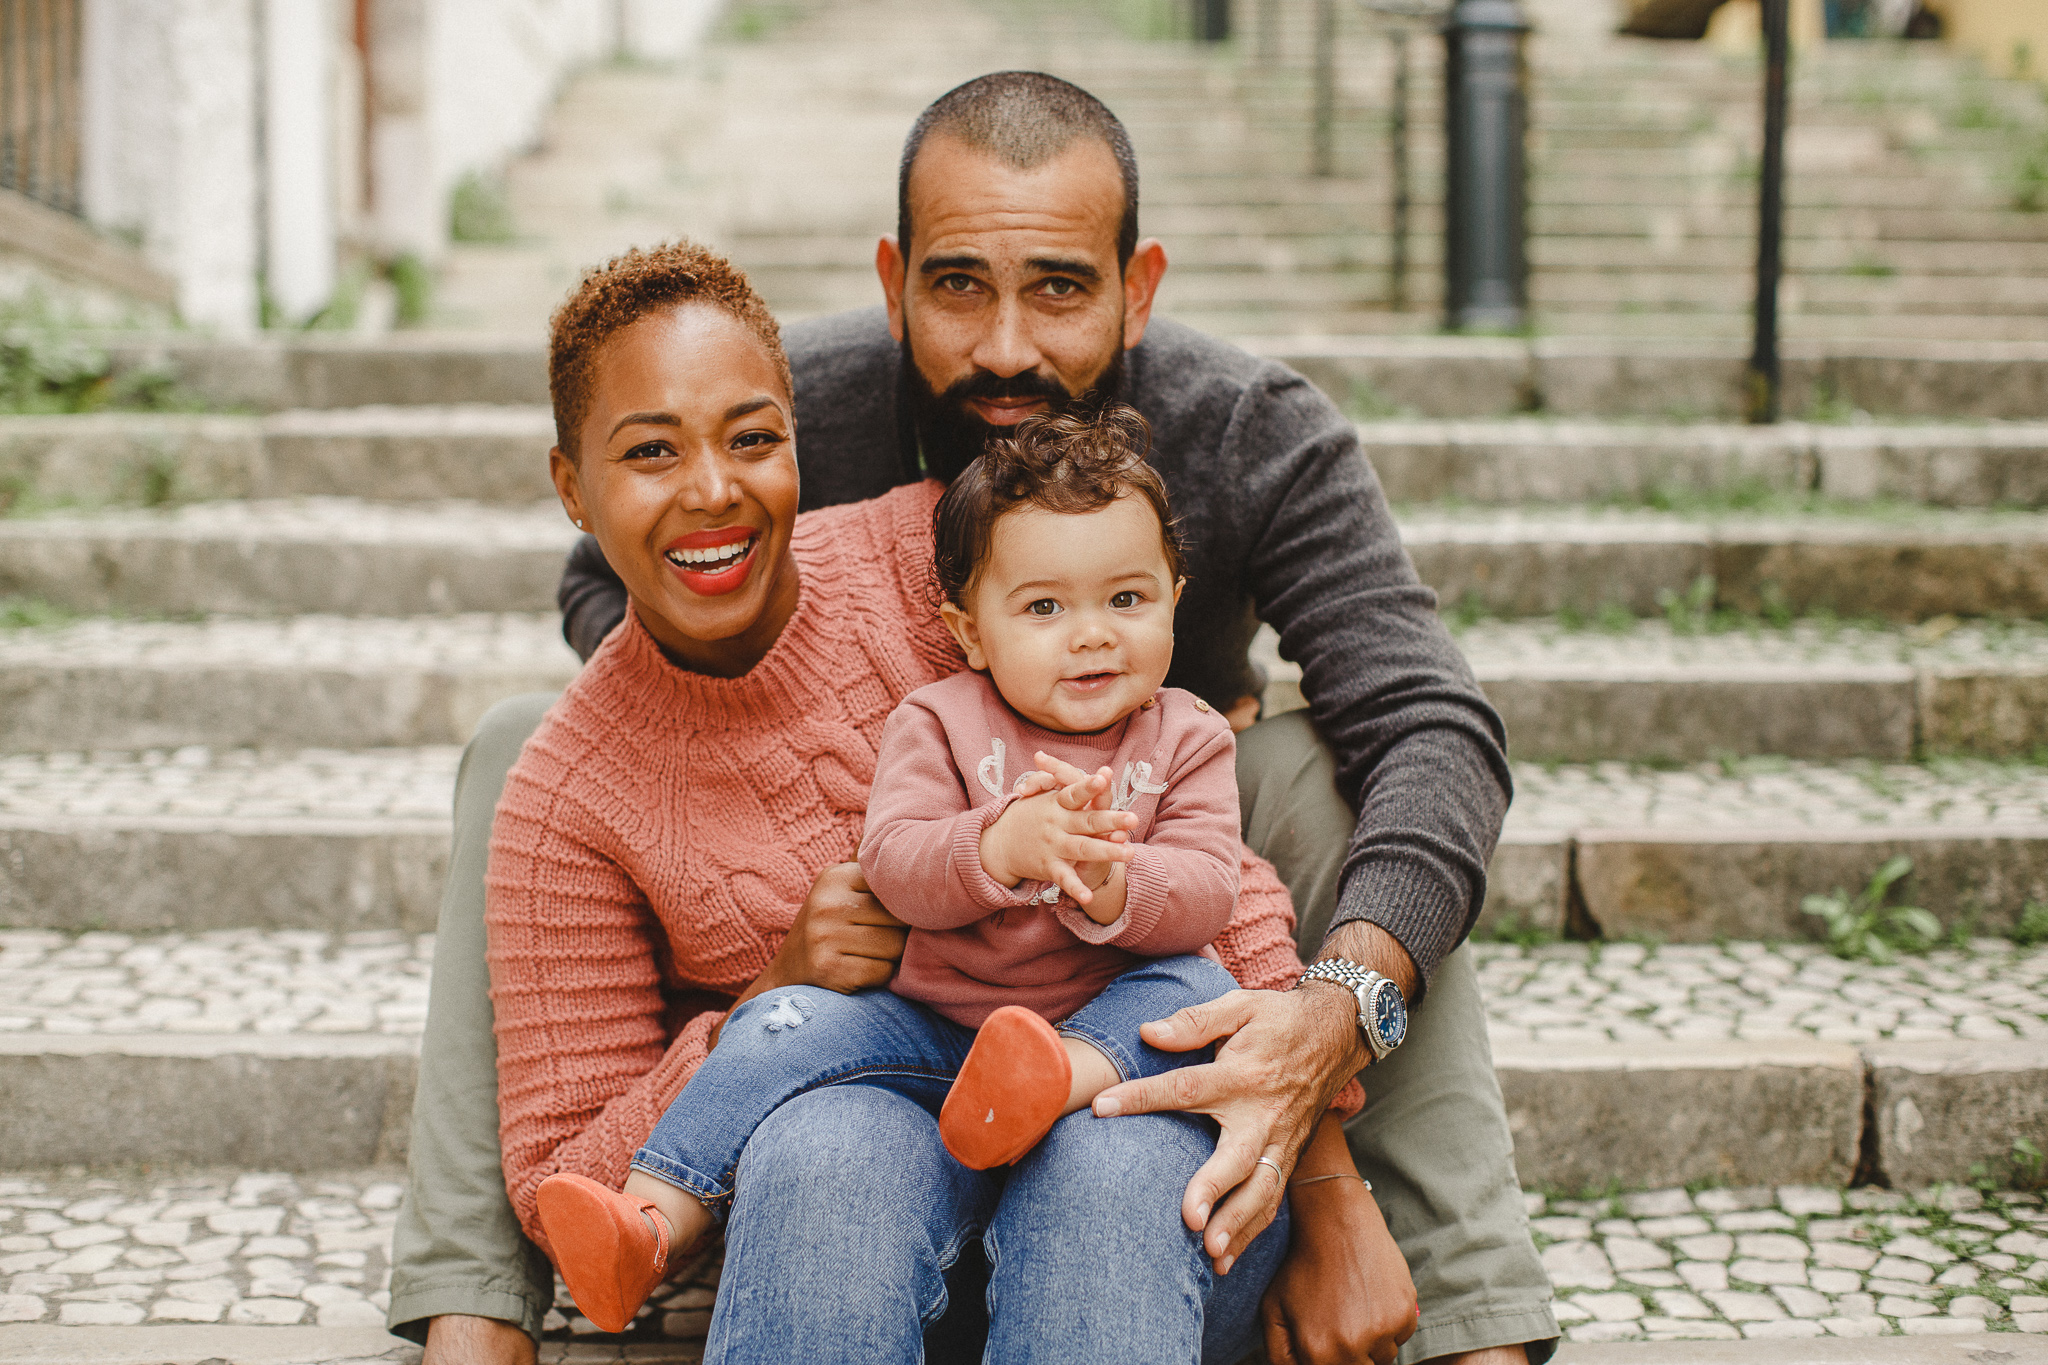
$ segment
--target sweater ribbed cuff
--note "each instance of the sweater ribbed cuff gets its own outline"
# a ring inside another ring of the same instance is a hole
[[[1471,922],[1470,906],[1483,899],[1484,886],[1475,889],[1470,903],[1438,877],[1413,865],[1392,859],[1361,864],[1349,869],[1341,885],[1337,905],[1328,932],[1333,933],[1347,923],[1361,920],[1377,925],[1399,941],[1414,963],[1419,981],[1412,1005],[1421,999],[1441,962],[1464,939]]]
[[[954,872],[971,903],[990,912],[1026,905],[1039,884],[1026,880],[1014,889],[1004,886],[989,876],[982,864],[979,845],[983,834],[1018,798],[1015,794],[1007,794],[991,804],[973,809],[957,819],[950,855]]]
[[[1124,910],[1117,919],[1107,924],[1096,923],[1086,912],[1063,897],[1054,910],[1057,920],[1084,943],[1109,945],[1140,953],[1163,918],[1169,882],[1160,854],[1141,845],[1135,848],[1133,860],[1125,865],[1126,895]]]

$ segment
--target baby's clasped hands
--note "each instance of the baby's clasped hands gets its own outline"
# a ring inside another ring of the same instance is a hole
[[[1041,752],[1035,756],[1040,770],[1026,773],[1015,786],[1016,798],[982,834],[979,847],[983,869],[992,880],[1011,888],[1026,880],[1046,881],[1059,887],[1099,923],[1111,923],[1121,914],[1123,898],[1109,883],[1120,882],[1115,869],[1132,856],[1127,833],[1139,823],[1136,814],[1110,809],[1113,774],[1107,766],[1090,775]],[[1096,904],[1099,894],[1107,890],[1114,907]]]

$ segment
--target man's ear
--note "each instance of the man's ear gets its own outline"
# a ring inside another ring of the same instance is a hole
[[[1155,238],[1146,238],[1138,243],[1123,272],[1124,310],[1124,348],[1128,350],[1142,342],[1158,289],[1168,264],[1164,246]]]
[[[891,234],[884,234],[879,238],[875,259],[875,268],[883,291],[890,329],[895,340],[900,343],[904,334],[903,307],[906,261],[897,238]]]
[[[979,672],[986,669],[986,659],[980,643],[978,629],[971,615],[949,600],[940,604],[941,619],[964,651],[969,668]]]
[[[558,446],[549,450],[549,473],[567,517],[580,528],[586,528],[587,515],[584,508],[578,467]]]

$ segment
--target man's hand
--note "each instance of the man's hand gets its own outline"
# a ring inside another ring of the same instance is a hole
[[[421,1365],[534,1365],[537,1355],[535,1343],[522,1328],[512,1323],[491,1318],[446,1314],[430,1321]]]
[[[1378,1365],[1392,1365],[1401,1346],[1418,1329],[1417,1297],[1409,1270],[1370,1192],[1356,1179],[1334,1179],[1296,1187],[1292,1192],[1292,1244],[1261,1305],[1267,1351],[1273,1365],[1348,1365],[1368,1359]]]
[[[1031,792],[1014,801],[982,834],[979,847],[983,869],[992,880],[1011,888],[1026,880],[1052,882],[1083,908],[1089,907],[1096,889],[1083,880],[1082,870],[1104,867],[1113,872],[1114,864],[1128,861],[1132,854],[1125,841],[1137,822],[1136,814],[1106,809],[1113,776],[1106,766],[1091,776],[1040,753],[1040,773],[1026,775],[1018,789]]]
[[[1192,1230],[1205,1231],[1204,1246],[1221,1275],[1276,1215],[1288,1173],[1336,1093],[1371,1058],[1359,1034],[1355,1001],[1342,991],[1304,990],[1282,992],[1241,990],[1142,1027],[1141,1038],[1164,1051],[1187,1051],[1221,1039],[1214,1062],[1112,1086],[1097,1097],[1093,1110],[1098,1116],[1173,1111],[1206,1113],[1221,1126],[1216,1151],[1191,1179],[1183,1203],[1183,1219]],[[1278,1164],[1279,1174],[1257,1162],[1262,1155]]]

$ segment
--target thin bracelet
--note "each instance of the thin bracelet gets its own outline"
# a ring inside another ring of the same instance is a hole
[[[1359,1180],[1368,1194],[1374,1189],[1370,1181],[1361,1176],[1350,1173],[1334,1173],[1313,1177],[1305,1178],[1291,1182],[1288,1188],[1292,1189],[1325,1181],[1348,1178]]]

